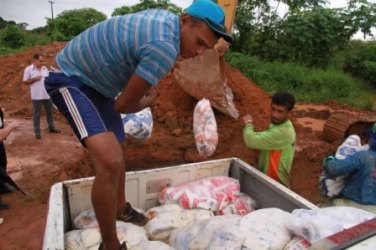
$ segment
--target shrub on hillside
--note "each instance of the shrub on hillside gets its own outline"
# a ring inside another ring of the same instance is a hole
[[[376,42],[371,42],[353,41],[350,45],[349,52],[346,54],[343,69],[344,71],[349,73],[360,78],[368,81],[372,83],[376,88]]]
[[[16,25],[7,25],[1,32],[1,42],[3,46],[13,48],[19,48],[24,45],[25,39],[24,35],[21,29]]]

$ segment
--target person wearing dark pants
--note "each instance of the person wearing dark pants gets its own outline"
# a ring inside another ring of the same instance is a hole
[[[41,139],[40,121],[41,109],[42,105],[45,108],[49,132],[54,133],[60,133],[60,130],[57,129],[54,124],[53,112],[53,108],[52,102],[48,94],[45,89],[44,82],[45,77],[47,77],[49,73],[47,67],[43,65],[43,56],[40,54],[35,54],[33,57],[33,62],[24,71],[23,79],[23,83],[30,86],[31,96],[32,101],[34,110],[33,115],[33,123],[35,134],[36,139]]]
[[[39,139],[41,138],[40,127],[40,120],[41,110],[42,106],[44,106],[46,113],[47,121],[49,132],[54,133],[60,133],[60,131],[56,129],[54,125],[53,110],[53,105],[51,100],[49,99],[45,99],[41,100],[33,100],[33,106],[34,110],[33,115],[33,125],[35,130],[35,134],[38,140]]]
[[[9,123],[6,127],[4,124],[4,114],[0,106],[0,170],[5,173],[6,173],[7,165],[7,159],[6,150],[5,146],[4,141],[11,132],[20,125],[20,123],[16,121]],[[8,186],[7,187],[6,181],[1,178],[0,179],[0,194],[8,193],[12,191]],[[8,208],[8,206],[6,203],[2,202],[1,197],[0,198],[0,210]]]

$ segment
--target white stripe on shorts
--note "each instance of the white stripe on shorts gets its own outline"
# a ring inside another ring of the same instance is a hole
[[[72,98],[70,93],[67,88],[60,88],[59,91],[62,95],[66,105],[67,105],[69,112],[71,115],[78,130],[80,135],[80,139],[86,138],[88,135],[88,133],[83,122],[79,112]]]

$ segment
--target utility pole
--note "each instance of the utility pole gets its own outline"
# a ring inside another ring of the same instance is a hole
[[[52,21],[54,21],[53,8],[53,6],[54,2],[52,1],[48,1],[51,5],[51,11]]]

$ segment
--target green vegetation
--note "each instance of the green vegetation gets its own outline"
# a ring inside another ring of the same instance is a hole
[[[117,8],[113,11],[112,16],[123,15],[133,13],[147,9],[154,8],[166,9],[178,15],[183,13],[183,10],[179,7],[177,5],[173,4],[168,0],[141,0],[140,3],[136,4],[132,6],[123,6],[119,8]]]
[[[54,40],[59,40],[68,41],[70,40],[88,28],[102,21],[106,20],[106,15],[92,8],[84,8],[80,9],[66,10],[59,14],[54,20],[47,18],[47,32],[50,37]]]
[[[237,52],[231,52],[226,55],[226,60],[231,66],[240,69],[243,74],[262,87],[266,91],[271,94],[279,90],[283,90],[288,91],[295,95],[298,101],[311,102],[321,102],[329,100],[334,100],[364,109],[376,111],[376,105],[371,99],[375,97],[376,91],[375,87],[369,82],[359,79],[353,77],[340,71],[331,69],[325,70],[311,68],[294,63],[268,62],[262,61],[255,57],[247,56]]]

